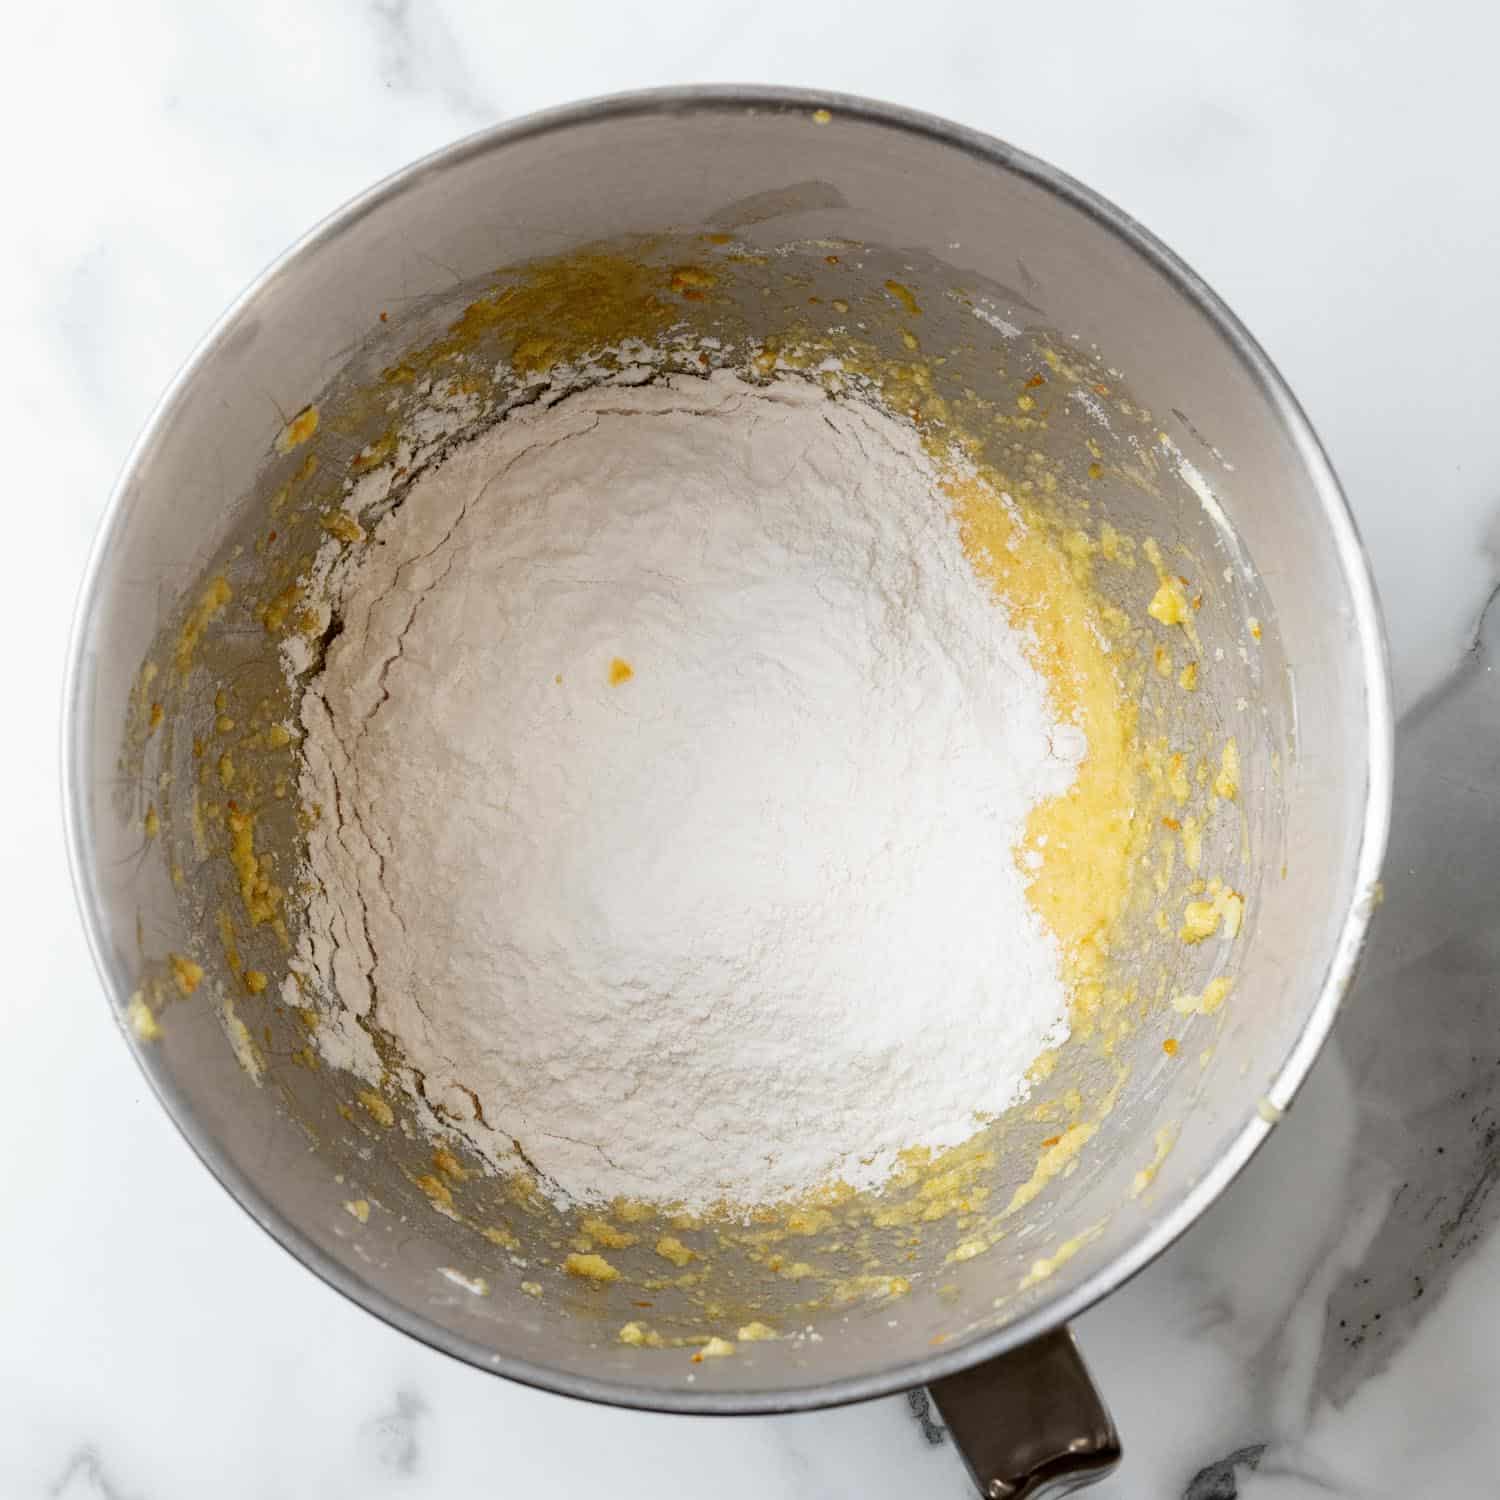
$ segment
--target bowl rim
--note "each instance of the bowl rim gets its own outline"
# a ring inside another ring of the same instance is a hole
[[[1366,552],[1333,467],[1302,408],[1263,349],[1208,284],[1151,232],[1107,199],[1049,164],[998,139],[934,115],[841,93],[798,88],[726,84],[658,88],[596,97],[537,112],[469,134],[387,176],[318,222],[251,282],[202,338],[159,398],[112,486],[84,571],[70,630],[64,675],[61,731],[63,823],[72,882],[89,946],[119,1026],[156,1095],[184,1138],[225,1190],[282,1248],[355,1304],[433,1349],[526,1385],[581,1399],[642,1410],[719,1415],[793,1412],[861,1401],[920,1386],[1002,1355],[1065,1323],[1128,1281],[1167,1249],[1222,1194],[1265,1140],[1300,1088],[1329,1033],[1365,942],[1389,832],[1392,794],[1393,724],[1385,633]],[[107,950],[83,812],[90,721],[81,700],[92,620],[114,542],[130,511],[134,476],[198,374],[228,338],[242,313],[278,278],[293,273],[299,261],[429,176],[495,149],[583,124],[653,115],[744,112],[811,113],[818,111],[953,148],[1043,189],[1082,213],[1150,266],[1205,316],[1255,384],[1287,434],[1320,500],[1349,596],[1365,690],[1364,803],[1351,897],[1301,1032],[1266,1091],[1262,1108],[1248,1117],[1215,1165],[1167,1213],[1146,1223],[1126,1249],[1064,1295],[1044,1302],[1010,1325],[869,1373],[771,1391],[677,1390],[570,1373],[504,1354],[438,1325],[357,1276],[291,1223],[243,1174],[198,1120],[181,1091],[124,1024],[123,1002],[134,982]]]

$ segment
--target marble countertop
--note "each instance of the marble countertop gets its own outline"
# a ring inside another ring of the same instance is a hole
[[[827,1413],[757,1420],[665,1418],[590,1407],[507,1384],[431,1353],[343,1301],[254,1229],[180,1141],[109,1022],[68,890],[58,812],[54,719],[71,598],[112,477],[157,393],[227,300],[306,226],[373,179],[479,125],[579,96],[665,82],[770,81],[860,92],[944,114],[1017,142],[1102,190],[1151,226],[1207,277],[1261,338],[1306,405],[1344,479],[1384,594],[1401,709],[1395,837],[1376,942],[1330,1047],[1282,1128],[1224,1200],[1159,1263],[1075,1325],[1126,1441],[1125,1465],[1098,1493],[1112,1497],[1475,1496],[1500,1492],[1500,1194],[1500,1022],[1493,866],[1500,841],[1500,606],[1483,615],[1500,573],[1500,449],[1494,442],[1500,193],[1492,165],[1498,13],[1462,4],[1191,4],[1038,6],[725,3],[680,12],[566,0],[530,7],[383,0],[221,7],[181,0],[124,8],[91,1],[10,19],[4,93],[12,226],[2,240],[11,515],[23,518],[7,579],[11,726],[0,747],[10,794],[2,893],[8,941],[0,1326],[0,1496],[169,1500],[179,1497],[521,1495],[966,1496],[969,1482],[931,1414],[903,1396]]]

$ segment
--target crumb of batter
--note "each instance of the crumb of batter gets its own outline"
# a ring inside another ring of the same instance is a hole
[[[318,406],[310,404],[302,409],[285,424],[274,445],[279,453],[286,454],[310,439],[318,430],[320,415]]]
[[[595,1253],[575,1253],[568,1254],[563,1264],[563,1270],[571,1276],[600,1283],[610,1283],[619,1279],[620,1271],[603,1257]]]
[[[135,1036],[141,1041],[156,1041],[162,1036],[161,1027],[141,992],[137,991],[128,999],[126,1011],[127,1019]]]
[[[718,1358],[731,1356],[736,1352],[734,1343],[718,1336],[712,1336],[691,1357],[693,1363],[699,1363],[708,1358]]]
[[[638,1321],[631,1321],[622,1326],[618,1332],[617,1338],[620,1343],[635,1347],[662,1348],[664,1343],[660,1334],[645,1324]]]
[[[187,956],[175,952],[168,955],[169,961],[177,986],[184,996],[190,996],[197,990],[204,976],[204,970],[202,966]]]
[[[1213,782],[1213,787],[1216,795],[1225,800],[1236,800],[1239,789],[1239,755],[1236,740],[1231,736],[1223,746],[1219,771]]]
[[[680,1268],[684,1268],[698,1257],[696,1252],[674,1236],[666,1235],[658,1239],[655,1248],[657,1254]]]

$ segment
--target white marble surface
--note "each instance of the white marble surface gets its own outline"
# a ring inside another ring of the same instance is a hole
[[[1177,247],[1247,319],[1300,393],[1345,479],[1384,592],[1403,707],[1454,671],[1495,579],[1500,448],[1494,441],[1500,194],[1493,169],[1496,12],[1470,4],[1382,5],[1346,0],[1033,6],[743,3],[649,9],[566,0],[540,5],[365,3],[109,6],[93,2],[8,16],[3,110],[10,226],[1,242],[10,515],[6,768],[4,1189],[0,1204],[0,1496],[132,1500],[186,1497],[515,1495],[964,1496],[967,1483],[948,1444],[930,1442],[902,1398],[820,1415],[752,1420],[669,1419],[591,1408],[504,1384],[418,1347],[339,1299],[254,1229],[178,1140],[108,1020],[68,892],[57,813],[54,724],[66,621],[86,548],[114,472],[160,387],[232,294],[309,223],[379,175],[483,123],[581,95],[671,81],[775,81],[860,92],[947,114],[1027,146],[1114,197]],[[1165,1259],[1077,1326],[1125,1436],[1128,1459],[1100,1494],[1131,1500],[1184,1495],[1196,1471],[1242,1448],[1241,1496],[1472,1496],[1500,1494],[1500,1232],[1490,1234],[1485,1195],[1497,1172],[1489,1074],[1500,1061],[1492,888],[1464,869],[1492,817],[1500,702],[1475,658],[1463,683],[1406,726],[1384,943],[1298,1107],[1229,1197]],[[1194,1500],[1236,1493],[1227,1471],[1197,1480]]]

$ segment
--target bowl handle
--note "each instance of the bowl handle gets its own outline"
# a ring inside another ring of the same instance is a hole
[[[1069,1494],[1102,1480],[1116,1467],[1123,1453],[1115,1426],[1089,1375],[1071,1331],[1063,1327],[989,1361],[932,1383],[928,1391],[981,1492],[989,1500],[1035,1500]]]

